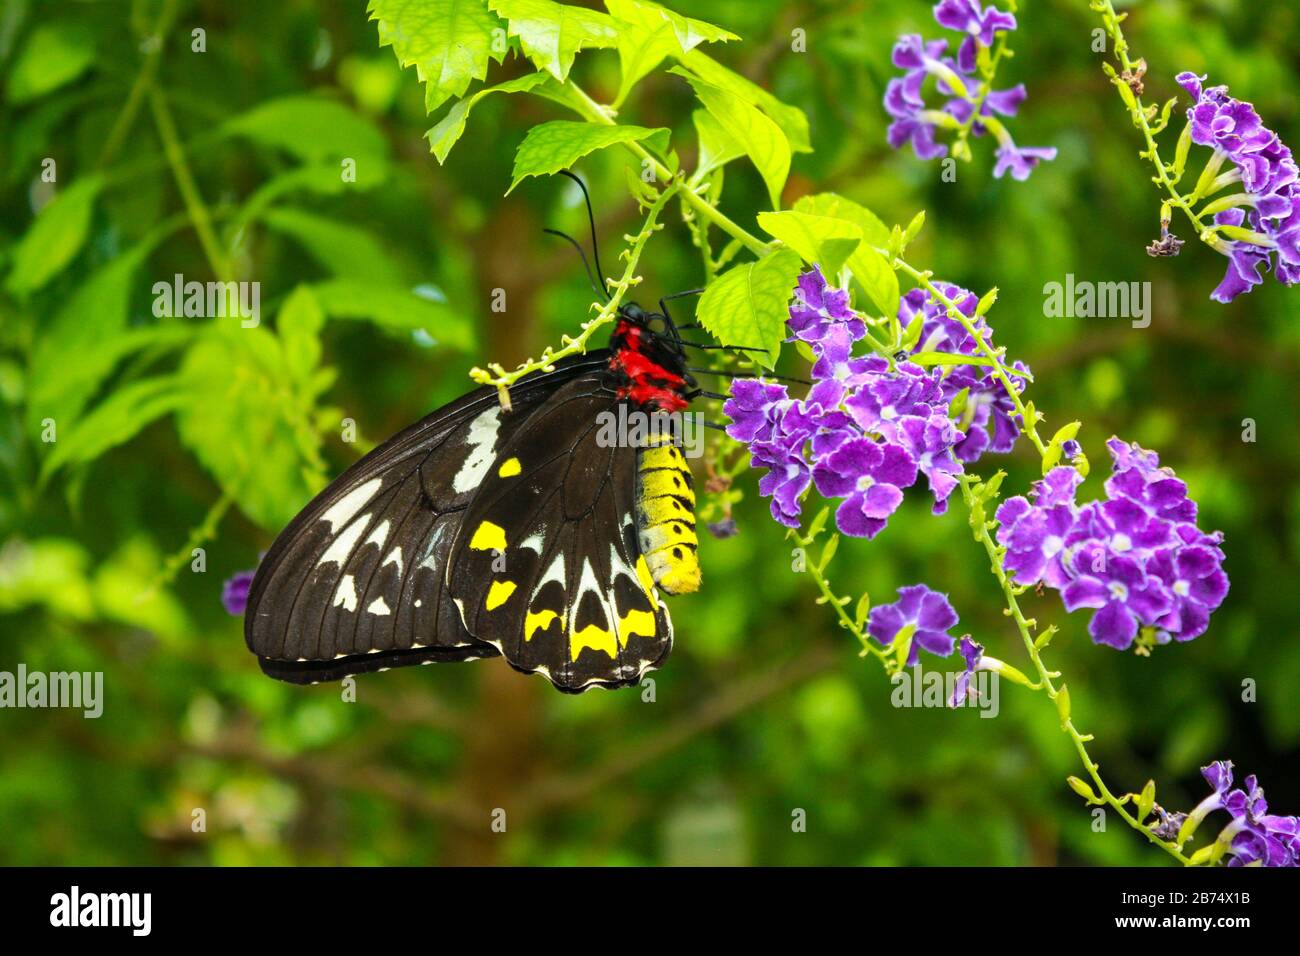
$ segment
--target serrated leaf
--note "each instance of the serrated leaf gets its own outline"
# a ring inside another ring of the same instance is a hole
[[[104,185],[103,177],[93,174],[76,180],[42,208],[12,253],[12,267],[6,282],[7,290],[17,297],[23,298],[42,287],[69,264],[86,242],[95,203]]]
[[[784,103],[758,85],[726,67],[698,49],[694,49],[677,57],[680,63],[701,80],[725,90],[761,110],[776,123],[786,135],[791,149],[795,152],[811,152],[808,120],[802,110]]]
[[[544,0],[488,0],[490,8],[508,22],[508,34],[519,38],[522,49],[539,70],[546,70],[561,82],[566,79],[578,51],[590,48],[612,48],[617,40],[618,32],[613,19],[606,14],[586,8]]]
[[[803,197],[794,204],[794,210],[805,213],[842,219],[855,224],[859,227],[866,243],[882,249],[888,248],[892,231],[870,210],[858,203],[834,193],[820,193]],[[920,216],[923,221],[923,212]]]
[[[245,137],[260,145],[288,153],[305,162],[313,163],[353,159],[360,165],[366,159],[387,163],[389,152],[388,143],[381,131],[370,121],[340,102],[322,97],[305,95],[284,97],[265,102],[227,121],[223,127],[224,134]],[[334,166],[334,174],[338,177],[339,167]]]
[[[636,126],[606,126],[588,123],[561,120],[544,123],[531,128],[516,152],[512,183],[507,194],[525,178],[552,174],[571,167],[578,159],[592,152],[615,144],[648,140],[653,149],[660,151],[666,148],[669,132],[666,128],[653,129]]]
[[[299,209],[282,207],[266,211],[261,217],[263,222],[272,229],[295,240],[319,262],[336,275],[366,280],[387,285],[401,285],[405,278],[393,264],[392,257],[375,236],[364,229]]]
[[[693,87],[699,100],[728,135],[745,150],[765,182],[773,209],[779,208],[781,194],[788,176],[791,160],[791,146],[785,134],[775,122],[740,96],[705,81],[680,67],[674,67],[670,72],[683,76]]]
[[[768,369],[773,368],[786,333],[788,306],[802,265],[799,255],[790,249],[777,249],[756,261],[734,266],[708,286],[698,305],[697,319],[721,344],[760,348],[767,351],[750,353],[753,359]]]
[[[415,66],[419,80],[426,85],[425,110],[430,113],[448,99],[463,95],[471,82],[486,78],[489,59],[502,62],[506,49],[505,44],[494,45],[493,31],[504,26],[481,0],[370,0],[368,7],[369,18],[378,22],[379,46],[391,46],[402,68]]]
[[[339,278],[312,285],[314,294],[326,314],[333,319],[362,319],[394,332],[405,333],[420,331],[431,337],[435,343],[466,351],[474,346],[474,331],[469,317],[444,303],[432,301],[405,289],[378,285],[358,280]]]
[[[709,23],[682,16],[657,4],[643,0],[605,0],[605,5],[617,23],[618,31],[617,47],[620,59],[621,75],[620,89],[614,105],[621,104],[636,83],[651,71],[667,56],[687,52],[704,42],[723,42],[739,38],[728,31]]]
[[[759,224],[767,233],[799,253],[807,263],[820,265],[826,275],[835,276],[851,253],[857,248],[862,239],[861,229],[854,224],[841,219],[815,215],[797,211],[761,212],[757,218]]]
[[[454,103],[440,121],[426,133],[430,148],[440,164],[444,163],[449,152],[463,134],[470,111],[484,97],[493,93],[508,93],[529,91],[548,80],[550,75],[542,72],[536,72],[513,79],[479,91]]]

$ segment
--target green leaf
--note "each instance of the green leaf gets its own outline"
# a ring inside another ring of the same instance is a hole
[[[994,364],[992,360],[984,356],[975,356],[963,353],[950,353],[931,351],[923,351],[908,356],[908,361],[923,366],[949,366],[966,365],[990,367]]]
[[[614,48],[618,33],[613,19],[606,14],[578,6],[556,3],[551,0],[489,0],[490,8],[507,21],[509,35],[518,37],[523,50],[539,70],[547,70],[558,80],[565,81],[578,51],[589,48]]]
[[[41,463],[41,478],[42,482],[64,465],[90,462],[112,448],[127,442],[149,424],[179,407],[186,398],[175,377],[168,376],[132,382],[118,388],[88,414],[78,419],[58,437],[49,456]]]
[[[839,272],[845,261],[861,242],[863,233],[859,227],[842,219],[813,215],[796,211],[759,213],[757,219],[759,224],[767,233],[799,253],[805,262],[821,266],[825,274],[833,276]]]
[[[892,318],[897,315],[901,298],[897,275],[883,255],[864,242],[850,257],[847,263],[849,270],[878,308],[881,315]]]
[[[722,65],[697,48],[676,58],[692,73],[704,81],[737,96],[766,113],[785,133],[791,148],[795,152],[811,152],[808,121],[806,115],[799,109],[784,103],[768,92],[739,74]]]
[[[536,71],[479,91],[471,96],[460,99],[452,106],[439,122],[426,133],[432,151],[440,164],[444,163],[449,152],[463,134],[470,110],[483,98],[492,93],[507,93],[528,91],[548,80],[549,74]]]
[[[280,341],[265,328],[214,330],[188,351],[179,374],[183,392],[190,399],[177,410],[177,427],[182,440],[246,515],[266,528],[279,528],[291,519],[316,490],[318,483],[304,466],[304,446],[319,440],[307,426],[309,412],[290,383]]]
[[[95,173],[79,179],[58,194],[40,212],[12,253],[12,268],[6,282],[7,290],[17,297],[23,298],[42,287],[69,264],[81,249],[87,238],[95,203],[104,185],[102,177]]]
[[[388,143],[380,130],[361,115],[339,102],[318,96],[290,96],[265,102],[227,121],[222,129],[225,134],[245,137],[262,146],[287,152],[304,162],[338,161],[346,158],[355,159],[359,168],[368,160],[386,163],[389,155]]]
[[[794,204],[794,210],[808,214],[843,219],[858,226],[867,244],[883,249],[888,246],[890,238],[890,230],[875,214],[865,207],[847,198],[834,193],[821,193],[803,197]]]
[[[614,18],[618,28],[617,49],[620,57],[621,77],[620,89],[614,105],[620,105],[637,82],[655,68],[667,56],[685,53],[704,42],[723,42],[739,38],[730,32],[706,22],[682,16],[659,5],[645,0],[605,0],[606,7]]]
[[[463,95],[471,82],[486,78],[489,58],[502,63],[507,47],[503,42],[494,43],[493,32],[502,28],[501,21],[479,0],[370,0],[368,7],[369,18],[378,22],[379,46],[391,46],[402,68],[414,66],[420,81],[425,84],[425,109],[431,113],[449,98]]]
[[[286,367],[295,383],[304,390],[304,397],[314,399],[315,395],[311,394],[314,375],[319,365],[322,352],[320,334],[325,322],[325,314],[317,297],[310,287],[300,284],[285,299],[277,315],[276,330],[282,344]]]
[[[669,71],[682,76],[690,82],[702,104],[730,137],[744,149],[755,165],[767,186],[770,200],[774,209],[780,207],[780,196],[788,176],[791,160],[791,145],[782,129],[761,111],[741,97],[721,87],[712,85],[678,66]]]
[[[94,35],[87,23],[62,21],[57,23],[42,24],[34,29],[12,66],[5,92],[5,99],[14,106],[26,103],[69,83],[81,76],[91,65],[94,59]]]
[[[696,169],[692,177],[693,181],[700,182],[712,171],[744,155],[745,150],[718,122],[706,109],[696,109],[692,115],[699,143],[699,152]]]
[[[667,146],[669,131],[663,128],[653,129],[636,126],[608,126],[572,121],[551,121],[531,128],[516,152],[512,183],[507,193],[515,188],[524,178],[552,174],[571,167],[578,159],[596,150],[620,143],[649,140],[652,148],[662,151]]]
[[[405,278],[392,262],[392,258],[375,236],[363,229],[295,208],[274,208],[266,211],[261,218],[267,226],[295,240],[318,261],[336,275],[370,281],[387,285],[402,285]]]
[[[720,343],[765,349],[767,353],[751,353],[753,358],[768,369],[774,367],[785,333],[787,307],[802,265],[799,254],[790,249],[776,249],[757,261],[735,266],[719,277],[707,288],[700,301],[697,311],[698,320]]]
[[[402,288],[385,287],[358,280],[340,278],[313,285],[313,291],[321,307],[330,318],[367,320],[382,328],[401,333],[421,331],[437,342],[464,352],[474,346],[474,331],[469,317],[444,303],[435,302]]]

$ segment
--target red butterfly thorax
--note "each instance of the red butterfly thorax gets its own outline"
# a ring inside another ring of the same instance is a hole
[[[681,411],[688,407],[689,401],[685,396],[687,385],[680,357],[643,327],[625,319],[620,319],[611,338],[612,353],[608,369],[615,375],[615,386],[618,397],[628,399],[637,405],[669,412]]]

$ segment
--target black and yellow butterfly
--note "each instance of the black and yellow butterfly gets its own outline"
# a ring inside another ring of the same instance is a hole
[[[492,387],[479,388],[403,431],[357,462],[313,500],[280,535],[263,559],[252,584],[245,619],[245,640],[268,676],[306,684],[392,667],[502,655],[519,671],[543,674],[563,692],[632,685],[664,660],[672,646],[672,624],[660,595],[696,591],[700,582],[691,474],[678,443],[664,438],[641,444],[601,441],[603,413],[681,411],[698,391],[686,366],[682,341],[668,316],[629,305],[620,309],[609,348],[562,361],[511,386],[509,410]]]

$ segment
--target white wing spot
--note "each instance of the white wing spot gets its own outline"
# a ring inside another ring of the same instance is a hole
[[[365,529],[366,521],[355,521],[336,537],[319,561],[318,566],[333,562],[342,567],[350,556],[357,541]]]
[[[374,599],[367,608],[367,612],[379,616],[387,616],[392,612],[382,597]]]
[[[402,547],[396,546],[385,559],[381,567],[390,564],[395,564],[399,575],[402,573],[403,567]]]
[[[333,606],[340,606],[350,612],[355,611],[358,601],[354,583],[354,576],[346,573],[341,579],[336,590]]]
[[[386,518],[378,524],[367,538],[364,544],[375,543],[381,550],[386,541],[388,534],[390,523]]]
[[[471,449],[465,461],[453,480],[452,485],[454,491],[459,494],[477,488],[487,473],[495,457],[495,447],[500,424],[499,416],[500,406],[496,405],[478,416],[471,422],[466,440]]]
[[[525,539],[519,545],[520,548],[532,550],[538,555],[541,555],[546,533],[546,528],[543,524],[536,532]]]
[[[364,483],[345,495],[322,514],[320,520],[329,522],[332,534],[344,525],[369,502],[382,484],[382,478],[374,478]]]

